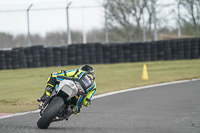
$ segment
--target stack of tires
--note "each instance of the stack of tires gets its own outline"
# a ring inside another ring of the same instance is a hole
[[[142,43],[138,42],[137,45],[137,49],[138,61],[144,61],[144,43]]]
[[[24,48],[18,48],[19,54],[18,52],[19,60],[19,68],[27,68],[27,63],[26,56],[24,50]]]
[[[91,44],[87,44],[88,48],[89,56],[89,64],[96,64],[97,63],[96,60],[96,48],[94,44],[92,42]]]
[[[144,46],[144,61],[151,61],[151,46],[149,42],[146,42]]]
[[[194,39],[192,39],[191,42],[191,57],[192,59],[196,59],[199,58],[199,46],[198,41],[200,41],[196,38]]]
[[[97,43],[95,44],[96,58],[96,63],[99,64],[103,64],[104,60],[102,59],[104,59],[103,56],[103,44]]]
[[[124,53],[124,62],[131,62],[131,54],[130,43],[126,43],[126,45],[125,43],[123,47]]]
[[[40,49],[44,47],[42,46],[32,46],[30,50],[31,50],[32,58],[32,62],[33,60],[32,64],[34,68],[36,68],[41,67],[40,56]]]
[[[124,45],[125,44],[117,44],[116,46],[117,54],[117,58],[116,62],[120,62],[118,63],[124,62],[125,57],[124,56],[124,47],[123,49]]]
[[[6,50],[4,51],[5,57],[6,68],[4,69],[12,69],[12,51],[10,50]]]
[[[75,51],[75,65],[79,65],[82,64],[82,52],[81,45],[84,45],[82,44],[76,44]]]
[[[30,47],[26,47],[25,49],[24,47],[24,52],[26,57],[27,67],[28,68],[32,68],[33,66],[33,60],[32,56],[31,49]]]
[[[46,65],[47,67],[54,66],[54,58],[53,51],[53,47],[46,47],[45,50],[45,55]]]
[[[172,56],[171,58],[171,50],[170,41],[167,40],[163,43],[164,47],[164,60],[171,60]]]
[[[198,58],[200,58],[200,38],[197,38],[198,48]]]
[[[118,44],[109,44],[110,56],[109,55],[110,59],[110,63],[117,63],[118,62],[117,49],[116,45]]]
[[[158,60],[158,56],[157,43],[155,42],[150,42],[151,52],[151,61],[157,61]]]
[[[138,60],[137,48],[137,44],[135,43],[130,43],[130,49],[131,53],[130,58],[131,58],[131,62],[137,62]]]
[[[103,56],[102,54],[103,58],[103,63],[106,64],[110,63],[110,59],[109,56],[110,58],[110,53],[109,46],[107,45],[103,45],[102,48],[102,52]]]
[[[183,40],[181,39],[177,39],[179,40],[173,40],[176,46],[176,50],[177,56],[176,55],[177,58],[175,59],[181,59],[179,60],[184,59],[184,47]]]
[[[178,41],[174,40],[170,40],[171,54],[171,60],[177,60],[177,43],[176,42]]]
[[[68,47],[67,46],[63,46],[62,48],[61,46],[61,66],[65,66],[68,65]]]
[[[76,53],[75,52],[76,48],[75,45],[69,45],[68,48],[68,65],[73,65],[76,63],[75,60],[76,62],[75,58],[76,60],[75,55]]]
[[[53,56],[54,66],[61,66],[61,51],[60,47],[54,47],[53,50]]]
[[[82,54],[82,63],[85,64],[89,64],[89,52],[88,45],[87,44],[83,44],[82,46],[81,44]]]
[[[160,60],[158,61],[162,60],[161,61],[164,60],[164,53],[165,55],[164,50],[164,41],[159,41],[155,42],[157,43],[157,60]]]
[[[191,59],[191,39],[185,39],[183,40],[184,48],[184,59]]]
[[[6,65],[5,56],[5,52],[2,50],[0,50],[0,70],[6,69]]]
[[[12,66],[12,69],[19,69],[19,49],[17,48],[13,48],[12,50],[12,54],[11,59],[12,57],[12,64],[11,62]]]
[[[40,60],[40,67],[45,67],[46,65],[45,51],[45,50],[44,46],[40,46],[39,50]]]

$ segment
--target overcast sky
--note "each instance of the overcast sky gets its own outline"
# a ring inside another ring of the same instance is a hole
[[[29,13],[30,21],[30,33],[39,33],[44,36],[46,32],[51,31],[66,31],[67,26],[66,21],[66,11],[65,6],[71,1],[69,0],[0,0],[0,32],[6,32],[14,35],[22,33],[25,34],[27,33],[27,13],[26,11],[31,4],[33,4]],[[70,6],[69,13],[70,26],[72,30],[79,30],[83,31],[84,29],[87,31],[92,29],[96,27],[100,28],[104,26],[104,10],[101,6],[101,0],[71,0],[73,2]],[[38,9],[43,9],[45,8],[61,8],[54,10],[35,10]],[[9,10],[15,10],[15,12],[1,12],[3,11],[7,11]],[[90,7],[93,6],[96,6],[92,8],[80,8],[83,7]],[[17,11],[21,9],[23,11]]]
[[[104,27],[104,8],[100,6],[104,0],[5,0],[0,0],[0,32],[6,32],[15,35],[23,33],[23,34],[27,34],[27,13],[26,11],[31,4],[33,4],[29,13],[30,21],[30,34],[38,33],[44,36],[46,32],[53,31],[66,31],[67,27],[66,20],[66,11],[65,6],[71,1],[72,1],[69,11],[69,17],[71,30],[77,30],[81,31],[86,30],[86,31],[90,30],[94,28],[100,28]],[[174,0],[161,0],[158,2],[163,4],[167,3],[173,3]],[[43,9],[45,8],[61,8],[56,10],[36,10],[39,9]],[[168,14],[171,9],[167,8],[164,10],[162,10],[165,15]],[[15,10],[15,12],[2,12],[5,11],[9,11],[11,10]],[[83,7],[90,7],[93,6],[96,6],[92,8],[80,8]],[[21,9],[23,11],[17,11]]]

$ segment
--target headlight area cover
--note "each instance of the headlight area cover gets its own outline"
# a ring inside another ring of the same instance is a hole
[[[78,91],[78,90],[74,82],[67,80],[64,81],[63,79],[62,84],[61,82],[59,88],[61,89],[59,90],[58,95],[64,98],[64,99],[67,98],[69,98],[67,100],[75,96]]]
[[[61,92],[62,91],[68,95],[71,96],[73,92],[72,88],[66,85],[65,85],[61,88]]]

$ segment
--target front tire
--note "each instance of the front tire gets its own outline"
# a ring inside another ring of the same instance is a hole
[[[63,99],[60,97],[55,97],[51,102],[50,104],[46,109],[40,118],[37,122],[37,124],[38,128],[43,129],[47,129],[52,121],[56,116],[59,112],[60,108],[63,107],[64,103]]]

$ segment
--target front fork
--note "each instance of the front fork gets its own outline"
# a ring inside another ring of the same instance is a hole
[[[45,100],[45,102],[41,102],[39,106],[39,108],[40,112],[39,117],[41,117],[43,113],[48,106],[48,105],[52,99],[55,95],[56,94],[52,95]]]

